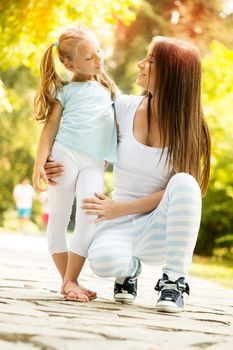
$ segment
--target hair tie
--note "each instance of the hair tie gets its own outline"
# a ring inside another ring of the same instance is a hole
[[[56,47],[60,46],[59,45],[59,41],[56,41],[52,44]]]

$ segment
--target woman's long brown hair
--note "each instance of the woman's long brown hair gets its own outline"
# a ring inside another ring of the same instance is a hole
[[[53,48],[56,46],[52,43],[47,49],[42,57],[40,67],[40,81],[39,90],[34,102],[35,112],[35,119],[42,121],[46,121],[50,114],[58,92],[67,82],[62,80],[57,73],[55,68],[55,64],[53,56]],[[59,38],[58,42],[56,44],[58,57],[62,64],[66,59],[71,62],[74,60],[77,44],[89,36],[95,36],[88,28],[81,26],[76,27],[68,28]],[[116,92],[116,86],[109,76],[104,72],[93,77],[101,84],[110,90],[113,99]]]
[[[183,41],[172,38],[155,37],[152,42],[153,48],[152,52],[155,62],[155,82],[153,94],[149,94],[148,105],[148,124],[150,129],[150,120],[152,117],[152,109],[158,119],[162,147],[168,146],[168,158],[171,162],[174,173],[185,172],[190,174],[195,177],[200,186],[203,195],[206,193],[209,179],[210,169],[210,150],[211,146],[209,130],[203,114],[201,103],[201,62],[199,53],[197,49],[191,45]]]

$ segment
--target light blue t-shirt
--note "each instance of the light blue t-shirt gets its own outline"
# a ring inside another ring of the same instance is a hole
[[[116,162],[116,156],[117,138],[113,102],[111,98],[111,93],[104,87],[96,81],[90,81],[86,82],[71,82],[63,87],[57,95],[56,97],[60,102],[64,108],[60,127],[55,139],[60,143],[68,148],[77,150],[94,157],[98,159],[106,160],[112,163]]]

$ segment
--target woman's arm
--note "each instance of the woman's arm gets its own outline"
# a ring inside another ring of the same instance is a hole
[[[95,198],[88,198],[84,199],[82,207],[85,211],[86,214],[95,215],[99,217],[94,221],[96,222],[113,219],[121,216],[133,214],[142,214],[150,212],[156,208],[160,202],[164,194],[164,190],[160,190],[162,191],[155,192],[145,197],[125,202],[117,202],[111,199],[100,193],[95,193]]]
[[[58,131],[62,113],[63,107],[59,102],[55,102],[53,106],[52,111],[50,115],[46,121],[41,133],[38,145],[36,157],[33,174],[33,184],[36,190],[42,191],[45,189],[41,185],[40,180],[42,179],[48,185],[48,180],[44,168],[44,166],[50,153],[56,135]]]

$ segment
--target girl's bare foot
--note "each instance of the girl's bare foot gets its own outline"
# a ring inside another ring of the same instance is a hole
[[[97,297],[97,293],[88,289],[87,289],[79,283],[78,284],[79,287],[89,299],[90,300],[96,299]]]
[[[61,292],[64,296],[66,300],[73,301],[83,302],[87,302],[90,300],[86,292],[80,288],[80,286],[75,281],[67,280],[68,281],[64,281],[62,285]]]

